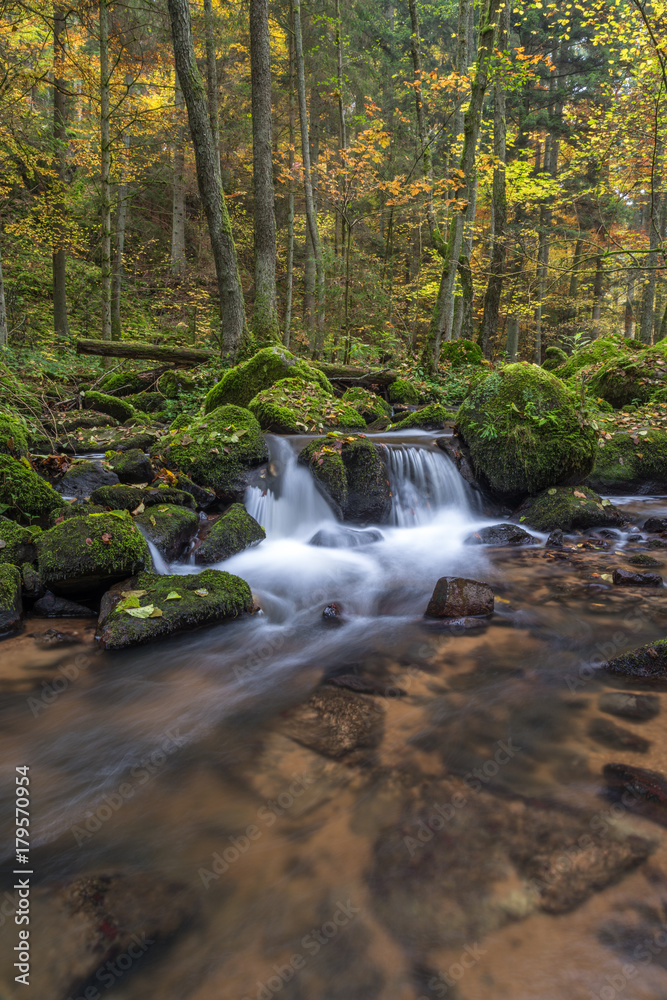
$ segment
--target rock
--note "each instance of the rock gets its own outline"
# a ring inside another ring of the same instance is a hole
[[[350,405],[360,414],[368,425],[379,420],[391,418],[391,407],[378,395],[362,387],[348,388],[342,396],[343,403]]]
[[[54,525],[70,518],[84,516],[91,514],[106,513],[108,508],[98,504],[94,504],[88,501],[78,501],[80,502],[68,503],[63,509],[54,511],[51,516],[50,521],[50,526]]]
[[[81,642],[81,638],[80,634],[76,632],[70,633],[66,632],[62,632],[54,628],[50,628],[40,635],[36,636],[34,640],[36,647],[47,649],[56,646],[65,646],[76,645]]]
[[[28,428],[24,419],[8,408],[0,405],[0,452],[18,458],[28,455]]]
[[[343,675],[337,675],[325,678],[324,684],[347,689],[359,693],[391,698],[396,697],[403,697],[407,695],[407,691],[402,688],[388,685],[363,677],[353,674],[345,674]]]
[[[195,508],[194,498],[186,492],[170,487],[163,487],[143,489],[134,486],[122,485],[100,488],[92,493],[91,498],[94,502],[112,510],[120,510],[133,511],[143,503],[147,507],[166,504]]]
[[[179,370],[168,370],[161,375],[156,385],[159,393],[168,399],[176,399],[182,394],[191,393],[195,387],[195,383],[193,379],[183,372]]]
[[[100,460],[79,459],[75,460],[57,485],[58,492],[67,497],[73,497],[79,500],[83,500],[91,496],[94,490],[100,487],[119,484],[119,477],[115,472],[104,468]]]
[[[88,596],[151,565],[150,553],[146,541],[129,516],[114,513],[70,518],[44,532],[37,541],[39,575],[44,585],[59,596]]]
[[[391,494],[381,449],[365,437],[347,436],[331,434],[310,442],[299,454],[299,462],[309,467],[320,489],[340,519],[362,522],[382,523],[388,519],[391,509]]]
[[[444,577],[438,580],[425,613],[426,618],[464,618],[469,616],[488,615],[492,614],[494,609],[494,595],[490,585],[465,578]]]
[[[94,391],[88,391],[83,394],[83,404],[86,409],[92,409],[98,412],[107,414],[121,423],[133,417],[135,412],[131,404],[117,397]]]
[[[590,389],[593,394],[605,400],[614,407],[619,408],[632,403],[642,404],[648,402],[656,391],[666,385],[667,371],[665,367],[666,345],[661,342],[652,347],[622,356],[612,357],[603,364],[590,380]]]
[[[441,348],[440,357],[440,362],[446,362],[454,369],[464,367],[470,365],[481,366],[485,364],[483,353],[479,345],[470,340],[461,338],[443,343]]]
[[[622,763],[611,763],[604,766],[603,773],[610,797],[615,801],[620,801],[630,811],[637,812],[656,822],[667,825],[667,781],[663,775],[657,772]]]
[[[651,429],[647,434],[639,438],[623,432],[614,434],[611,440],[605,440],[604,446],[597,449],[595,467],[585,482],[594,488],[603,491],[637,492],[641,493],[662,492],[667,488],[667,433],[661,430]]]
[[[628,558],[627,562],[634,566],[644,567],[647,568],[660,567],[664,564],[650,556],[643,554],[639,554]]]
[[[159,576],[145,572],[115,587],[104,596],[100,611],[98,637],[101,649],[116,650],[143,644],[166,638],[177,633],[233,620],[254,610],[249,585],[238,577],[219,570],[207,569],[198,574]],[[132,612],[147,608],[146,617],[135,617]]]
[[[639,721],[647,721],[657,716],[660,712],[660,701],[655,695],[631,694],[620,692],[611,692],[600,695],[597,705],[601,711],[623,718]]]
[[[488,624],[486,618],[478,617],[444,618],[428,618],[425,616],[427,624],[432,631],[436,626],[438,630],[447,630],[456,633],[482,628],[486,628]]]
[[[195,511],[185,507],[171,504],[152,505],[133,519],[139,525],[144,536],[154,544],[167,561],[171,562],[181,558],[199,526],[199,517]]]
[[[106,414],[87,411],[78,411],[75,415],[55,421],[51,426],[55,429],[62,428],[67,431],[74,431],[98,428],[107,428],[110,426],[117,426],[119,423],[111,418]]]
[[[569,389],[555,376],[534,365],[522,362],[508,365],[486,376],[475,383],[458,411],[459,434],[467,444],[475,474],[494,495],[514,503],[554,485],[577,483],[592,471],[597,448],[596,434],[592,427],[580,425],[579,414]]]
[[[627,357],[637,349],[637,341],[620,341],[602,336],[575,350],[558,368],[556,374],[562,379],[569,379],[582,370],[613,358]]]
[[[225,372],[221,379],[208,393],[204,402],[204,412],[208,413],[222,405],[232,404],[238,407],[247,407],[251,400],[261,391],[267,389],[280,380],[288,378],[297,378],[318,384],[326,393],[332,394],[333,390],[330,382],[323,373],[279,346],[261,349],[252,358]]]
[[[337,759],[345,756],[356,750],[363,749],[369,750],[378,747],[382,741],[384,728],[384,709],[369,698],[341,688],[324,687],[319,689],[304,703],[284,714],[280,727],[281,731],[297,742],[323,755]]]
[[[21,589],[21,575],[17,567],[4,562],[0,567],[0,637],[4,637],[17,631],[21,624],[23,612]]]
[[[152,481],[154,477],[154,471],[149,456],[138,448],[132,448],[110,457],[109,461],[119,482],[126,484],[146,483]]]
[[[146,378],[141,378],[137,373],[126,371],[113,371],[105,375],[99,383],[99,390],[104,394],[122,397],[126,397],[141,392],[146,388],[147,382]]]
[[[325,607],[322,613],[322,618],[325,624],[331,626],[336,626],[344,624],[345,620],[342,605],[333,601]]]
[[[32,614],[37,617],[55,618],[64,617],[97,617],[97,613],[82,605],[57,596],[50,591],[47,591],[34,605],[32,609]]]
[[[242,500],[245,491],[247,471],[267,461],[268,453],[258,422],[249,411],[235,406],[220,406],[206,416],[193,419],[188,426],[160,439],[151,451],[151,456],[161,461],[169,469],[186,475],[199,485],[214,491],[218,498],[230,502]]]
[[[343,402],[314,382],[296,378],[282,379],[256,395],[248,404],[248,408],[256,417],[263,430],[288,434],[296,434],[308,431],[322,432],[327,427],[350,429],[365,429],[365,420],[353,407]]]
[[[110,443],[110,449],[117,451],[124,452],[136,449],[143,451],[149,451],[161,436],[157,432],[146,430],[138,433],[133,433],[123,432],[113,437]]]
[[[667,518],[655,517],[649,517],[644,523],[642,530],[649,532],[662,532],[667,530]]]
[[[25,528],[4,517],[0,516],[0,563],[10,563],[17,566],[27,563],[36,562],[35,536],[39,533],[39,529],[31,529]]]
[[[663,579],[660,575],[652,573],[646,573],[632,572],[618,568],[613,570],[612,578],[615,585],[626,586],[662,586]]]
[[[516,525],[508,523],[486,526],[478,530],[464,539],[464,544],[485,544],[498,546],[511,545],[525,545],[538,541],[522,528]]]
[[[202,509],[206,509],[217,501],[215,493],[196,484],[188,477],[180,473],[177,477],[176,484],[179,490],[189,493],[194,499],[198,507]]]
[[[600,669],[608,673],[625,677],[651,679],[659,679],[667,677],[667,640],[658,640],[620,655],[602,664]]]
[[[547,539],[546,546],[549,548],[555,548],[559,549],[563,547],[564,542],[563,535],[563,531],[560,529],[556,529],[551,531]]]
[[[411,429],[436,430],[441,430],[446,422],[452,423],[456,421],[456,413],[438,404],[431,404],[409,414],[398,422],[390,424],[389,431],[395,431]]]
[[[250,546],[260,543],[266,536],[265,531],[245,509],[241,503],[232,505],[223,515],[214,522],[204,539],[195,551],[195,562],[199,564],[216,563],[229,558]]]
[[[525,500],[513,515],[522,523],[538,531],[547,532],[557,529],[568,531],[598,527],[619,527],[627,522],[627,517],[608,500],[604,500],[592,490],[585,486],[571,487],[553,487]]]
[[[21,567],[22,587],[24,595],[32,600],[36,600],[43,596],[46,592],[44,587],[35,568],[29,563],[24,563]],[[35,554],[35,562],[36,560],[36,552]]]
[[[650,747],[650,742],[644,738],[630,731],[618,726],[610,720],[599,718],[591,720],[588,731],[592,739],[601,744],[616,750],[627,750],[642,753],[646,753]]]
[[[417,406],[419,402],[419,394],[417,388],[408,380],[404,378],[396,378],[390,385],[388,389],[388,394],[390,403],[395,404],[402,404],[410,406]]]
[[[384,537],[378,529],[357,529],[341,526],[336,528],[325,528],[318,530],[308,543],[313,546],[340,549],[356,548],[383,541]]]
[[[36,521],[41,524],[47,524],[51,512],[66,508],[65,500],[54,489],[30,468],[8,455],[0,454],[0,504],[6,508],[4,512],[7,517],[18,521],[27,520]]]

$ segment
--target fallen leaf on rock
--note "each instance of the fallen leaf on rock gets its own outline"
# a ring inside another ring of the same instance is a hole
[[[85,543],[88,545],[92,545],[93,543],[92,538],[89,537],[85,539]]]
[[[586,499],[586,495],[583,493],[577,490],[576,489],[573,493],[574,496],[579,498]]]
[[[142,607],[125,607],[125,612],[133,617],[141,619],[146,619],[150,617],[158,617],[162,615],[162,611],[151,604],[150,604]],[[155,614],[156,610],[160,614]]]
[[[176,591],[172,591],[166,596],[165,600],[178,600],[182,599],[182,595],[181,595]]]
[[[200,596],[207,596],[208,594],[208,590],[204,588],[200,588],[195,590],[194,593]]]
[[[150,518],[150,523],[153,525],[151,526],[156,526],[156,521],[154,517],[154,516],[151,515]]]
[[[145,505],[142,500],[142,502],[137,506],[137,508],[132,511],[132,515],[136,515],[142,513],[145,509]]]

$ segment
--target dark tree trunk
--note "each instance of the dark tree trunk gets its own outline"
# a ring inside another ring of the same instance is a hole
[[[129,341],[125,342],[113,342],[109,341],[84,339],[77,341],[76,347],[77,353],[108,357],[112,357],[154,360],[188,366],[192,366],[205,363],[215,358],[214,353],[210,351],[182,348],[174,348]]]
[[[66,29],[66,13],[61,7],[55,7],[53,11],[54,26],[53,37],[54,43],[53,66],[54,81],[53,94],[54,186],[55,194],[53,212],[55,220],[54,229],[54,242],[52,260],[54,330],[57,337],[66,338],[69,334],[68,315],[66,293],[66,254],[65,197],[67,144],[66,125],[66,99],[64,91],[64,40]]]

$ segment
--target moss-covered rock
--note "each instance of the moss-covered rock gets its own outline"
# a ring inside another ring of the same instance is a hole
[[[389,418],[391,414],[391,407],[378,395],[362,387],[348,388],[342,396],[342,401],[355,409],[363,418],[368,425],[382,418]]]
[[[268,454],[259,424],[253,414],[242,408],[230,405],[218,407],[207,415],[197,418],[185,428],[161,438],[151,450],[151,456],[162,463],[168,469],[184,473],[196,483],[213,490],[220,499],[232,501],[242,499],[245,490],[247,471],[267,460]]]
[[[320,431],[330,427],[350,429],[363,429],[366,425],[365,420],[353,407],[331,395],[314,382],[306,382],[299,378],[290,378],[277,381],[274,385],[255,396],[248,405],[264,430],[279,433],[295,434],[310,431]]]
[[[330,434],[308,444],[300,453],[299,462],[309,467],[321,491],[329,502],[339,519],[365,523],[381,523],[387,520],[391,510],[391,493],[380,448],[365,437]]]
[[[37,541],[39,575],[44,585],[58,595],[85,597],[152,565],[147,542],[127,513],[117,512],[70,518],[42,533]]]
[[[208,393],[204,402],[204,412],[207,413],[222,405],[231,404],[245,408],[257,394],[285,378],[299,378],[309,382],[318,384],[325,393],[333,393],[331,384],[323,373],[279,346],[263,348],[251,358],[226,372],[217,384]]]
[[[568,354],[558,346],[552,345],[546,348],[544,360],[542,367],[548,371],[552,371],[568,361]]]
[[[104,506],[92,503],[89,501],[83,501],[72,503],[66,503],[65,507],[52,512],[49,519],[49,527],[72,517],[78,517],[90,514],[107,513],[109,509]]]
[[[145,388],[145,381],[140,378],[136,373],[125,371],[113,371],[104,376],[98,387],[100,392],[107,395],[112,395],[120,397],[127,397],[142,392]]]
[[[65,417],[54,424],[54,429],[67,431],[90,430],[88,429],[115,427],[118,426],[118,422],[106,414],[87,411],[78,411],[75,416]]]
[[[556,374],[562,379],[567,379],[571,378],[584,369],[615,359],[626,357],[628,353],[625,342],[609,338],[599,338],[573,351],[570,357],[565,357],[556,370]]]
[[[430,404],[422,409],[412,412],[396,423],[392,423],[388,429],[392,431],[409,429],[440,430],[446,422],[455,422],[457,418],[456,413],[446,409],[439,404]]]
[[[417,389],[411,382],[406,379],[401,377],[396,379],[388,388],[388,393],[389,399],[392,404],[418,405],[419,401],[419,394]]]
[[[8,563],[0,563],[0,637],[4,637],[17,631],[20,626],[22,618],[22,607],[21,574],[17,567]]]
[[[169,370],[162,374],[157,383],[158,392],[168,399],[176,399],[180,394],[192,392],[196,384],[193,379],[181,371]]]
[[[448,362],[452,368],[458,368],[467,365],[481,365],[485,362],[482,351],[478,344],[466,339],[460,339],[443,343],[440,355],[440,360]]]
[[[164,486],[143,489],[136,486],[120,484],[115,486],[102,487],[94,491],[91,497],[92,502],[112,510],[120,510],[133,511],[143,503],[146,507],[164,504],[172,504],[192,508],[196,506],[195,501],[191,494],[175,488]]]
[[[595,467],[585,482],[593,488],[603,491],[624,491],[629,490],[643,493],[656,491],[660,492],[667,489],[667,432],[656,430],[652,430],[634,438],[628,433],[615,433],[611,440],[601,440],[596,455]]]
[[[133,417],[135,411],[131,404],[117,397],[94,391],[87,391],[83,396],[83,404],[86,409],[92,409],[98,412],[107,414],[120,422],[123,422]]]
[[[110,448],[114,439],[119,434],[115,426],[110,425],[91,429],[81,429],[61,437],[56,442],[58,450],[81,455],[93,452],[104,452]]]
[[[135,517],[135,523],[139,525],[145,537],[155,545],[160,553],[170,562],[178,559],[183,555],[199,526],[199,518],[196,512],[189,508],[168,504],[152,505]]]
[[[4,407],[0,407],[0,453],[8,454],[17,458],[28,455],[28,429],[23,418]]]
[[[39,532],[38,528],[27,529],[4,517],[0,517],[0,563],[9,563],[19,566],[25,562],[33,564],[36,560],[35,538]]]
[[[64,497],[73,497],[77,499],[84,499],[90,496],[95,489],[107,485],[113,485],[119,483],[119,478],[115,471],[105,468],[100,460],[80,459],[74,461],[57,485],[58,490]]]
[[[198,574],[178,576],[159,576],[144,572],[104,596],[101,609],[98,636],[101,647],[110,650],[126,648],[166,638],[176,633],[233,620],[253,610],[252,596],[248,584],[240,578],[219,570],[207,569]],[[148,610],[147,617],[137,617],[128,612]]]
[[[627,522],[627,517],[608,500],[604,500],[591,489],[584,486],[572,487],[561,486],[551,488],[537,495],[529,498],[519,507],[513,516],[521,523],[541,532],[549,532],[555,529],[561,529],[565,531],[598,527],[620,527]]]
[[[52,511],[65,508],[65,500],[29,466],[26,459],[18,460],[8,455],[0,454],[0,504],[6,507],[5,514],[12,519],[25,523],[34,522],[46,524]]]
[[[212,526],[205,538],[195,551],[195,563],[200,564],[216,563],[228,558],[250,546],[258,544],[265,538],[265,531],[245,509],[241,503],[232,505]]]
[[[589,383],[591,392],[604,399],[618,409],[628,404],[648,402],[657,391],[667,387],[667,344],[657,344],[653,347],[645,350],[612,357],[594,374]]]
[[[635,681],[645,680],[649,681],[658,680],[663,682],[667,675],[667,639],[661,639],[621,654],[602,665],[601,669],[610,674],[629,678]]]
[[[143,451],[149,451],[161,436],[157,431],[149,430],[143,430],[136,432],[129,431],[119,433],[113,436],[110,442],[110,450],[125,452],[137,448]]]
[[[578,483],[592,470],[596,452],[596,433],[579,414],[572,393],[557,377],[535,365],[518,363],[506,366],[487,376],[473,387],[459,409],[457,417],[459,430],[468,447],[475,474],[498,497],[515,501],[554,485]]]
[[[131,405],[135,411],[144,411],[151,414],[156,413],[165,407],[166,403],[165,397],[160,392],[145,391],[125,397],[125,401]]]
[[[154,471],[149,457],[142,449],[134,448],[121,452],[107,453],[106,457],[119,482],[126,484],[144,483],[151,482],[154,476]]]

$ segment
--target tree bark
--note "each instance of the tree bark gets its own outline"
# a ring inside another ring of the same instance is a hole
[[[652,344],[653,335],[654,313],[658,258],[658,252],[662,244],[660,220],[661,216],[661,170],[662,150],[660,141],[656,141],[652,171],[651,193],[648,220],[649,236],[649,251],[645,258],[647,269],[641,308],[639,338],[644,344]]]
[[[67,145],[66,124],[66,108],[65,85],[63,77],[64,69],[64,40],[66,28],[66,14],[62,7],[55,6],[53,12],[53,40],[54,44],[53,61],[54,86],[53,93],[54,183],[55,196],[53,205],[54,225],[54,242],[52,258],[54,328],[56,337],[65,338],[69,336],[69,331],[66,289],[66,255],[65,196]]]
[[[519,330],[519,322],[517,317],[513,315],[508,318],[507,333],[507,352],[511,362],[516,362],[518,354]]]
[[[211,132],[215,154],[215,159],[219,184],[221,184],[220,161],[220,147],[218,97],[217,66],[212,0],[204,0],[205,24],[205,40],[206,56],[208,109]]]
[[[431,239],[439,252],[444,253],[445,245],[437,225],[433,202],[432,179],[432,159],[431,150],[427,140],[422,82],[421,46],[420,29],[416,0],[408,0],[411,23],[411,50],[413,65],[415,101],[417,126],[423,175],[428,187],[427,198],[427,218]]]
[[[110,104],[109,87],[110,83],[108,29],[108,0],[99,0],[100,85],[100,103],[101,109],[100,128],[101,150],[101,199],[102,259],[101,263],[102,303],[102,326],[101,335],[104,340],[111,340],[111,280],[112,276],[111,261],[111,152],[110,125]]]
[[[185,223],[186,217],[185,194],[185,140],[182,119],[182,114],[184,107],[184,101],[177,74],[175,74],[174,93],[174,100],[176,116],[176,139],[173,149],[172,206],[171,268],[175,272],[181,270],[185,264]]]
[[[128,209],[129,191],[127,180],[127,167],[124,163],[121,174],[121,181],[118,186],[117,197],[116,226],[112,281],[112,304],[111,327],[112,340],[120,340],[122,336],[121,305],[125,235]],[[126,131],[123,137],[126,155],[129,149],[130,142],[129,133]]]
[[[294,42],[293,35],[290,31],[289,38],[289,80],[288,103],[289,135],[289,180],[288,203],[287,238],[287,267],[284,330],[283,342],[288,349],[290,342],[292,311],[293,291],[294,253],[294,225],[295,209],[294,176],[295,157],[294,153],[295,137],[295,87]]]
[[[215,146],[209,120],[204,86],[196,62],[188,0],[168,0],[173,39],[176,68],[188,111],[189,126],[194,148],[199,191],[206,215],[215,265],[220,299],[222,355],[234,359],[244,340],[246,327],[243,295],[238,270],[236,251],[226,204],[219,178],[219,153]]]
[[[214,352],[194,349],[159,346],[137,342],[110,342],[102,340],[83,339],[77,341],[76,348],[78,354],[96,355],[110,357],[154,360],[188,366],[192,366],[208,362],[216,357]]]
[[[8,342],[8,334],[6,308],[4,288],[4,282],[2,268],[2,259],[0,254],[0,348],[6,347]]]

